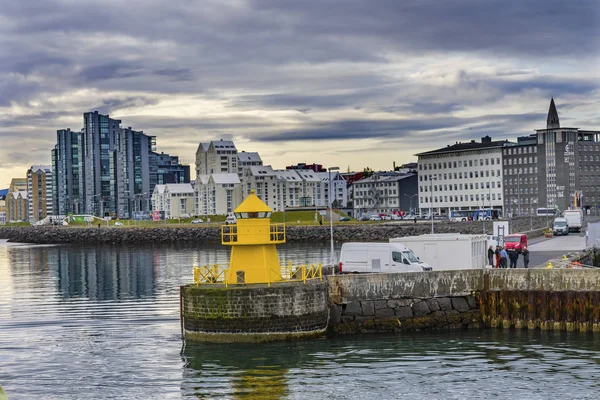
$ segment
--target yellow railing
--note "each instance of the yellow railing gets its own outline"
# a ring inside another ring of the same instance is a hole
[[[196,285],[203,284],[223,284],[228,285],[227,278],[227,269],[222,267],[217,264],[210,266],[206,266],[198,267],[194,266],[193,270],[194,274],[194,282]]]
[[[294,266],[290,263],[280,266],[281,270],[282,282],[295,281],[302,281],[304,284],[308,280],[318,279],[322,281],[323,276],[321,263],[317,264]],[[215,264],[211,266],[194,266],[193,270],[194,276],[194,282],[196,285],[203,284],[225,284],[226,288],[230,284],[228,281],[228,269],[224,266]],[[277,282],[263,282],[269,285]]]

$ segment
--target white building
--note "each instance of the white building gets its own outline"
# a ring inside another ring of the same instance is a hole
[[[200,194],[203,201],[202,206],[203,215],[224,215],[235,210],[242,201],[242,186],[237,173],[219,173],[210,175],[207,182],[198,193]]]
[[[220,141],[212,141],[209,143],[200,143],[196,153],[196,176],[203,175],[209,175],[215,173],[238,173],[238,153],[233,141],[218,140]]]
[[[490,136],[482,137],[481,142],[472,141],[465,143],[457,143],[446,147],[418,154],[419,196],[419,208],[427,213],[430,208],[436,213],[449,214],[451,210],[475,210],[485,208],[503,209],[502,186],[503,179],[502,164],[502,147],[513,144],[506,141],[492,141]]]
[[[242,189],[244,198],[250,194],[250,190],[254,190],[256,195],[271,208],[275,211],[282,211],[284,206],[284,190],[285,181],[278,178],[278,174],[273,170],[271,166],[251,166],[245,169],[242,183],[243,189]]]
[[[247,152],[243,151],[237,153],[238,159],[238,175],[240,179],[243,177],[244,169],[251,166],[262,166],[263,164],[262,160],[258,152]]]
[[[180,183],[178,184],[174,184],[156,185],[151,198],[153,210],[159,211],[163,211],[166,219],[182,218],[186,218],[194,214],[195,212],[194,190],[191,184],[187,183]]]
[[[304,182],[300,175],[296,174],[296,170],[289,170],[276,170],[275,172],[280,182],[280,188],[284,208],[292,208],[300,206],[300,199],[304,192]]]
[[[407,214],[411,211],[416,211],[419,207],[417,199],[417,175],[413,173],[403,174],[396,172],[377,172],[372,175],[357,181],[353,183],[354,199],[353,206],[354,212],[354,216],[358,218],[371,215],[397,213],[403,211]]]
[[[300,198],[300,206],[317,206],[322,207],[327,205],[327,200],[324,195],[323,184],[319,175],[315,172],[311,170],[302,170],[298,169],[294,171],[300,176],[304,183],[303,187],[303,191]]]
[[[348,186],[346,181],[338,171],[332,171],[330,172],[320,172],[316,173],[322,182],[321,187],[322,191],[321,196],[326,203],[337,201],[337,207],[346,207],[348,202]],[[329,198],[330,179],[331,181],[331,185],[333,189],[331,199]]]

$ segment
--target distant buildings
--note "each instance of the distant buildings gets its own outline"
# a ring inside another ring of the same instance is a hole
[[[53,190],[52,167],[49,165],[36,165],[27,170],[27,189],[28,211],[28,218],[29,222],[34,223],[54,214],[53,205]]]
[[[264,166],[259,154],[255,152],[239,152],[232,141],[219,140],[208,143],[200,143],[196,152],[196,180],[195,185],[197,215],[225,214],[234,210],[252,190],[270,207],[276,211],[292,208],[307,207],[326,207],[329,199],[329,174],[325,172],[315,172],[315,170],[324,171],[322,165],[314,164],[310,168],[303,164],[283,170],[275,170],[270,166]],[[344,206],[348,204],[347,184],[337,171],[331,175],[333,189],[331,201]]]
[[[321,164],[317,164],[315,163],[311,164],[301,163],[297,163],[299,164],[288,166],[286,166],[286,169],[305,170],[311,170],[314,172],[325,172],[326,170]]]
[[[169,183],[165,185],[156,185],[152,195],[152,211],[163,211],[165,219],[180,218],[186,218],[195,214],[194,189],[190,183]]]
[[[561,127],[555,101],[551,99],[545,129],[537,129],[535,134],[519,138],[516,145],[503,149],[505,185],[504,190],[505,208],[513,215],[527,215],[538,207],[553,208],[564,210],[573,207],[581,207],[587,210],[597,210],[600,199],[600,131],[582,130],[578,128]]]
[[[491,137],[485,135],[479,143],[474,140],[464,143],[459,142],[445,147],[417,154],[418,158],[419,186],[418,206],[428,214],[430,208],[434,213],[449,214],[451,210],[475,210],[485,208],[493,208],[502,210],[503,202],[502,148],[510,144],[506,141],[493,141]]]
[[[84,113],[84,128],[79,132],[63,129],[57,131],[57,142],[52,152],[52,164],[54,184],[54,194],[53,207],[56,213],[63,215],[86,213],[119,218],[131,218],[140,213],[148,213],[151,208],[150,199],[156,185],[170,183],[189,183],[189,166],[180,164],[178,157],[155,152],[156,138],[141,131],[120,127],[121,121],[95,112]]]
[[[5,200],[6,206],[6,222],[17,222],[28,221],[27,183],[27,178],[13,178],[9,187],[8,193]]]
[[[374,172],[371,176],[358,180],[353,183],[353,189],[354,197],[353,204],[354,218],[365,216],[383,214],[390,214],[402,211],[408,212],[409,211],[418,212],[419,206],[417,195],[418,185],[418,179],[417,174],[413,173],[385,172]]]

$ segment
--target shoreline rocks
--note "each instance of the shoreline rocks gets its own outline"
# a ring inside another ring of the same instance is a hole
[[[50,227],[30,226],[28,227],[0,227],[0,239],[8,239],[12,242],[43,244],[93,244],[122,243],[127,244],[150,243],[221,243],[221,227],[110,227]],[[380,223],[378,224],[334,225],[334,240],[338,242],[359,241],[380,241],[395,237],[403,237],[431,233],[431,225],[427,223]],[[329,226],[286,226],[287,242],[329,242],[330,238]],[[484,231],[482,222],[446,222],[436,221],[434,227],[435,233],[449,233],[480,234]],[[528,232],[530,228],[530,219],[526,217],[512,220],[513,232]],[[542,228],[546,226],[546,217],[534,217],[532,237]],[[485,225],[486,234],[490,234],[492,230],[492,223],[488,221]]]

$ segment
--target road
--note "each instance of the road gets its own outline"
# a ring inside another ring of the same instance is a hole
[[[572,233],[567,236],[561,236],[550,238],[539,238],[533,239],[529,242],[530,258],[530,267],[534,267],[546,264],[548,260],[561,257],[570,252],[583,250],[585,247],[585,236],[582,234]],[[523,261],[520,256],[517,264],[519,268],[523,268]]]

